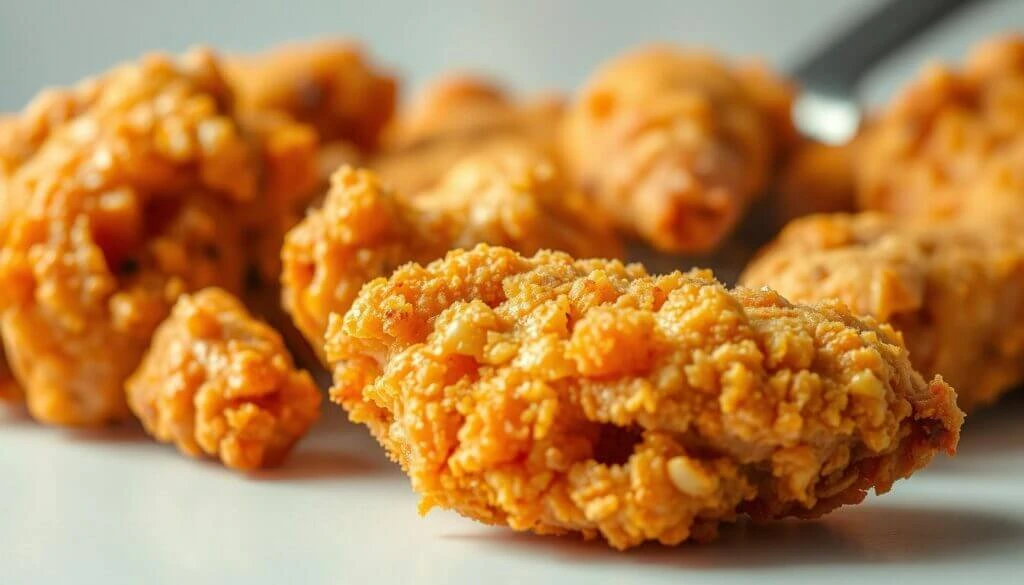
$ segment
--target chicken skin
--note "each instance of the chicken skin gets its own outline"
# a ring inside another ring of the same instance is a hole
[[[529,254],[544,248],[567,250],[577,255],[613,257],[622,255],[618,239],[600,214],[587,213],[583,199],[563,183],[551,161],[531,149],[504,149],[471,156],[455,165],[435,188],[411,198],[384,186],[372,171],[343,168],[336,173],[323,205],[289,233],[283,250],[283,305],[316,351],[322,351],[324,334],[330,313],[345,313],[364,283],[389,274],[400,265],[413,261],[426,262],[442,257],[450,249],[471,247],[480,242],[508,246]]]
[[[532,148],[549,155],[553,148],[556,130],[563,111],[561,100],[553,96],[542,96],[521,101],[515,100],[497,85],[484,79],[466,75],[448,75],[436,81],[425,89],[406,112],[402,113],[386,135],[382,152],[368,163],[388,185],[411,197],[436,186],[450,169],[467,156],[486,153],[497,153],[507,149],[515,151]]]
[[[528,259],[511,250],[481,245],[469,251],[458,250],[428,265],[409,264],[363,287],[348,313],[332,315],[325,348],[336,378],[330,395],[369,429],[412,479],[413,488],[422,495],[421,509],[448,508],[483,522],[549,534],[577,532],[588,538],[600,535],[620,550],[652,539],[666,544],[713,538],[719,525],[745,513],[760,518],[819,516],[841,505],[859,502],[870,488],[879,493],[926,464],[938,450],[954,451],[962,421],[953,390],[937,377],[929,383],[912,369],[899,337],[887,326],[854,318],[841,304],[793,305],[774,292],[725,288],[706,270],[649,277],[640,266],[605,260],[575,260],[563,253],[543,251]]]
[[[661,251],[692,253],[711,252],[732,232],[750,204],[766,187],[779,156],[795,136],[788,113],[792,94],[787,85],[763,69],[744,69],[724,62],[707,53],[683,50],[668,46],[655,46],[630,52],[606,64],[596,72],[567,113],[562,146],[569,169],[586,194],[619,221],[620,226]]]
[[[231,90],[222,75],[217,57],[207,51],[195,51],[179,59],[154,54],[68,89],[45,92],[20,115],[0,125],[0,162],[4,174],[0,236],[0,321],[8,360],[34,418],[50,424],[97,425],[127,416],[123,382],[138,364],[154,330],[181,294],[211,285],[240,292],[247,266],[259,263],[259,251],[280,247],[279,210],[292,207],[291,200],[306,189],[315,170],[315,135],[305,127],[282,119],[250,128],[234,115]]]
[[[194,294],[179,297],[169,317],[157,329],[151,346],[138,369],[126,383],[129,406],[149,433],[162,442],[173,442],[182,452],[192,456],[204,455],[220,459],[226,466],[243,471],[278,465],[319,416],[321,393],[307,372],[297,370],[279,334],[266,324],[252,317],[238,299],[221,289],[209,288]]]
[[[995,400],[999,395],[1024,380],[1024,241],[1018,231],[993,225],[927,220],[914,222],[878,214],[812,216],[792,223],[747,269],[740,282],[749,287],[768,286],[797,303],[832,298],[842,301],[855,313],[886,321],[903,334],[913,365],[926,375],[940,374],[958,389],[959,406],[968,411]]]

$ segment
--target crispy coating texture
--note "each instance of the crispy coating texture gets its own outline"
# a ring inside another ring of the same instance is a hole
[[[403,193],[414,195],[435,187],[452,167],[469,155],[534,148],[550,152],[554,141],[554,134],[562,115],[562,101],[554,96],[542,96],[520,101],[515,100],[496,84],[485,79],[468,75],[447,75],[430,84],[399,117],[386,136],[382,152],[370,160],[369,165],[391,186]]]
[[[411,198],[383,186],[372,171],[344,168],[338,171],[323,206],[312,213],[288,235],[283,252],[283,304],[312,346],[321,352],[329,314],[346,312],[363,284],[381,276],[388,276],[395,268],[410,261],[427,262],[441,257],[450,249],[471,247],[481,242],[507,246],[531,254],[543,248],[563,249],[582,256],[617,257],[623,253],[616,235],[599,214],[587,214],[583,199],[562,182],[550,160],[529,149],[514,151],[507,149],[472,156],[455,165],[436,188]]]
[[[358,44],[339,38],[278,46],[262,54],[234,56],[227,60],[227,70],[237,93],[240,111],[246,112],[281,111],[315,128],[324,145],[343,140],[366,152],[377,146],[382,131],[394,113],[397,90],[397,80],[382,71],[366,57]]]
[[[745,513],[758,517],[813,516],[862,499],[869,488],[883,493],[898,479],[926,464],[937,450],[954,451],[962,421],[953,390],[938,377],[929,383],[911,369],[899,337],[889,327],[853,318],[841,304],[793,305],[771,291],[727,290],[706,270],[649,277],[640,266],[602,260],[574,260],[562,253],[542,252],[528,259],[508,249],[480,246],[470,251],[458,250],[427,266],[411,264],[365,286],[347,314],[332,316],[326,349],[336,377],[331,397],[369,428],[411,478],[414,489],[423,494],[422,508],[447,507],[480,521],[544,533],[578,532],[589,538],[601,534],[613,547],[626,548],[651,539],[667,544],[712,538],[718,525]]]
[[[1022,190],[972,189],[979,180],[998,183],[1006,172],[1024,174],[1024,140],[1024,44],[1024,37],[1017,35],[987,41],[974,50],[960,70],[936,64],[929,67],[895,99],[866,133],[858,160],[857,173],[859,205],[864,209],[911,217],[956,218],[966,215],[991,214],[995,198],[1011,196],[1012,215],[1019,215]],[[994,206],[1006,212],[1002,204]]]
[[[239,300],[221,289],[210,288],[179,298],[170,316],[159,327],[141,364],[126,384],[129,406],[149,433],[161,442],[174,443],[182,453],[195,457],[204,455],[220,459],[226,466],[241,470],[252,470],[279,464],[319,416],[321,393],[307,372],[297,370],[279,334],[267,325],[251,316]]]
[[[51,424],[94,425],[126,417],[123,383],[147,348],[152,333],[181,293],[212,285],[240,291],[247,264],[260,262],[250,251],[277,247],[263,243],[263,236],[279,242],[282,227],[271,227],[299,190],[289,186],[298,168],[315,169],[310,148],[295,146],[311,134],[279,121],[248,127],[233,115],[230,90],[212,53],[198,50],[178,60],[154,54],[67,89],[47,92],[12,121],[0,126],[0,156],[6,177],[0,226],[0,321],[11,368],[22,385],[33,417]],[[310,154],[309,164],[302,164],[295,152]]]
[[[969,411],[991,402],[1024,379],[1024,242],[1017,231],[986,223],[913,221],[878,214],[814,216],[792,223],[747,269],[740,282],[750,287],[767,285],[798,303],[836,297],[856,313],[888,322],[903,334],[914,366],[927,375],[940,374],[958,389],[959,407]]]
[[[795,135],[787,112],[792,93],[783,81],[771,78],[765,69],[735,67],[706,53],[659,45],[630,52],[604,65],[593,76],[567,114],[563,140],[564,155],[575,178],[593,200],[618,219],[622,228],[639,236],[659,250],[673,252],[707,252],[718,246],[732,231],[748,207],[766,186],[778,156]]]

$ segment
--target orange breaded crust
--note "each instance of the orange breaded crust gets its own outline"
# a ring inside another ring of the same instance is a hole
[[[238,95],[239,107],[243,112],[278,110],[314,127],[323,143],[327,144],[339,140],[351,143],[365,151],[376,147],[382,130],[392,117],[396,103],[397,81],[368,60],[357,43],[338,39],[332,39],[283,45],[261,54],[233,56],[227,60],[227,70]]]
[[[1003,172],[1008,151],[1024,151],[1024,116],[1020,115],[1024,94],[1024,36],[1016,35],[987,41],[976,48],[960,70],[937,64],[925,69],[917,79],[901,92],[865,133],[857,164],[858,197],[861,208],[905,216],[946,218],[988,213],[994,196],[1007,194],[994,189],[971,189],[981,175]],[[1011,192],[1015,210],[1020,209],[1020,190]]]
[[[806,302],[835,297],[849,306],[853,312],[886,321],[903,334],[914,367],[928,375],[940,373],[958,389],[960,407],[968,411],[991,402],[1024,379],[1024,242],[1017,231],[995,225],[957,222],[912,221],[865,212],[857,215],[831,215],[810,217],[792,223],[747,269],[740,282],[748,287],[767,285],[795,302]]]
[[[596,203],[619,219],[621,227],[641,237],[657,249],[674,252],[703,252],[712,250],[732,231],[753,199],[765,188],[779,152],[794,135],[787,107],[792,94],[781,80],[771,81],[766,70],[737,68],[706,53],[659,45],[633,51],[604,64],[594,75],[567,114],[563,142],[564,155],[575,178]]]
[[[962,421],[953,390],[938,377],[927,383],[910,365],[900,339],[889,327],[854,318],[841,304],[793,305],[773,292],[723,288],[706,270],[649,277],[640,266],[604,260],[575,260],[563,253],[541,252],[529,259],[507,249],[483,246],[456,252],[426,266],[411,264],[365,286],[347,314],[332,316],[326,348],[336,378],[331,397],[367,426],[412,479],[413,488],[423,495],[422,508],[445,507],[480,521],[543,533],[579,532],[586,537],[603,536],[613,547],[626,548],[651,539],[668,544],[713,538],[718,525],[745,513],[759,517],[814,516],[862,499],[868,489],[885,493],[894,482],[926,464],[937,450],[954,451]]]
[[[562,101],[554,96],[541,96],[517,101],[497,85],[485,79],[468,75],[449,75],[436,80],[424,90],[407,110],[401,113],[386,136],[382,152],[368,162],[386,183],[403,193],[414,195],[434,187],[454,165],[469,155],[532,148],[548,151],[553,147],[555,132],[562,115]]]
[[[212,285],[239,291],[251,250],[264,250],[263,234],[279,238],[284,229],[267,229],[297,190],[289,188],[286,179],[298,168],[314,169],[313,164],[301,165],[294,146],[296,136],[312,136],[283,123],[251,130],[233,117],[230,89],[222,78],[216,58],[207,51],[197,51],[178,59],[154,54],[68,89],[48,91],[16,118],[0,127],[0,156],[6,176],[0,227],[0,323],[12,370],[23,387],[32,416],[47,423],[74,425],[99,424],[127,416],[123,382],[138,363],[153,331],[181,293]],[[278,163],[279,154],[290,164]]]
[[[507,150],[476,155],[459,162],[434,189],[411,198],[383,186],[372,171],[343,168],[337,172],[323,205],[289,233],[283,251],[283,304],[312,346],[321,352],[329,314],[346,312],[363,284],[391,272],[408,261],[426,262],[442,257],[449,249],[473,246],[481,242],[508,246],[529,254],[544,248],[563,249],[582,256],[620,256],[622,250],[615,234],[599,214],[588,214],[581,197],[562,182],[552,161],[530,149]]]
[[[182,452],[192,456],[204,455],[220,459],[229,468],[251,470],[278,464],[318,418],[321,394],[308,372],[297,370],[278,332],[249,314],[239,300],[221,289],[209,288],[179,298],[169,318],[160,325],[140,366],[126,384],[130,409],[142,422],[148,432],[161,442],[174,443]]]

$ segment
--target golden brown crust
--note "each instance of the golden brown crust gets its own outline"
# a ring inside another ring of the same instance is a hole
[[[553,96],[542,96],[521,101],[515,100],[494,82],[468,75],[447,75],[431,83],[398,118],[386,137],[383,152],[369,161],[369,165],[392,187],[411,196],[434,187],[455,164],[470,155],[531,148],[550,150],[563,109],[561,100]]]
[[[239,291],[251,251],[267,248],[260,238],[278,239],[283,230],[269,227],[298,191],[286,179],[297,169],[314,167],[300,163],[295,137],[311,135],[283,124],[251,129],[233,116],[230,91],[212,54],[198,50],[178,60],[154,54],[71,88],[47,93],[0,132],[1,156],[7,177],[0,226],[0,309],[4,339],[12,369],[23,386],[32,416],[47,423],[77,425],[102,423],[127,416],[122,383],[139,361],[152,333],[179,294],[211,285]]]
[[[278,464],[318,418],[321,394],[308,373],[297,370],[280,337],[272,328],[251,316],[237,299],[223,290],[210,288],[178,299],[169,318],[160,325],[140,366],[126,384],[129,406],[151,435],[163,442],[173,442],[182,452],[192,456],[204,455],[217,458],[230,468],[251,470]]]
[[[855,319],[839,304],[792,305],[771,291],[727,290],[705,270],[648,277],[640,266],[601,260],[573,260],[565,254],[544,252],[527,259],[508,249],[480,246],[470,251],[458,250],[427,266],[411,264],[365,286],[347,314],[332,316],[326,351],[336,370],[332,398],[347,408],[353,421],[365,423],[411,477],[424,508],[447,507],[481,521],[544,533],[579,532],[590,538],[599,534],[620,549],[653,539],[668,544],[714,536],[717,525],[745,512],[764,517],[817,515],[862,498],[870,487],[880,493],[927,462],[937,450],[954,451],[962,419],[953,390],[938,378],[928,383],[912,370],[898,336],[887,327]]]
[[[562,148],[574,176],[596,203],[618,218],[622,227],[636,234],[660,250],[681,252],[711,251],[732,231],[748,206],[766,185],[778,154],[793,137],[784,82],[770,81],[764,70],[736,68],[702,52],[681,50],[670,46],[653,46],[628,53],[599,68],[568,112]]]
[[[393,77],[381,71],[367,59],[357,43],[339,39],[324,40],[283,45],[261,54],[234,56],[227,60],[227,70],[237,91],[240,111],[247,112],[281,111],[314,127],[324,145],[340,140],[352,144],[363,150],[371,150],[377,146],[382,130],[392,117],[396,101],[397,83]]]
[[[979,213],[988,214],[993,197],[1011,195],[1016,210],[1020,208],[1020,192],[970,188],[985,174],[997,176],[1007,171],[1005,157],[1024,150],[1024,117],[1020,116],[1020,104],[1024,98],[1024,37],[1017,35],[987,41],[974,50],[964,66],[959,70],[936,64],[929,67],[897,97],[865,134],[857,171],[859,205],[863,208],[903,216],[946,218]],[[1021,168],[1011,164],[1009,169]]]
[[[599,214],[588,214],[580,197],[562,182],[552,161],[531,149],[505,149],[469,157],[452,168],[435,188],[411,198],[383,186],[372,171],[344,168],[336,173],[324,204],[289,233],[284,246],[283,303],[298,327],[319,353],[330,312],[345,313],[363,284],[377,277],[388,275],[397,267],[409,261],[427,262],[442,256],[451,248],[470,247],[481,242],[504,245],[529,253],[545,248],[565,249],[582,256],[621,256],[618,238]]]
[[[748,286],[769,286],[798,303],[835,297],[857,313],[888,322],[903,334],[914,366],[927,375],[940,374],[959,390],[959,405],[967,411],[991,402],[1024,379],[1024,243],[1016,230],[989,223],[913,221],[869,213],[854,215],[817,216],[795,221],[748,267],[740,282]]]

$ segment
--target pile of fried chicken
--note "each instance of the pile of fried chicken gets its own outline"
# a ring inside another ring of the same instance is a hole
[[[322,394],[310,372],[324,367],[334,376],[329,398],[370,431],[422,495],[421,511],[444,507],[480,521],[540,533],[602,537],[619,550],[652,540],[667,544],[714,538],[719,525],[740,518],[815,517],[889,487],[926,465],[938,451],[955,453],[964,412],[990,404],[1024,379],[1024,36],[986,41],[960,67],[929,66],[846,145],[824,145],[799,136],[789,115],[797,85],[757,63],[727,61],[707,52],[663,45],[632,50],[599,67],[577,95],[514,96],[486,78],[449,74],[399,109],[398,82],[352,42],[328,41],[283,46],[262,54],[221,56],[209,50],[146,56],[68,88],[44,91],[21,112],[0,118],[0,396],[47,425],[104,425],[136,417],[154,439],[243,471],[279,464],[319,418]],[[746,250],[738,286],[730,289],[691,258],[738,247],[749,212],[764,207],[785,227],[767,247]],[[683,271],[655,274],[623,258],[636,244],[676,258]]]

